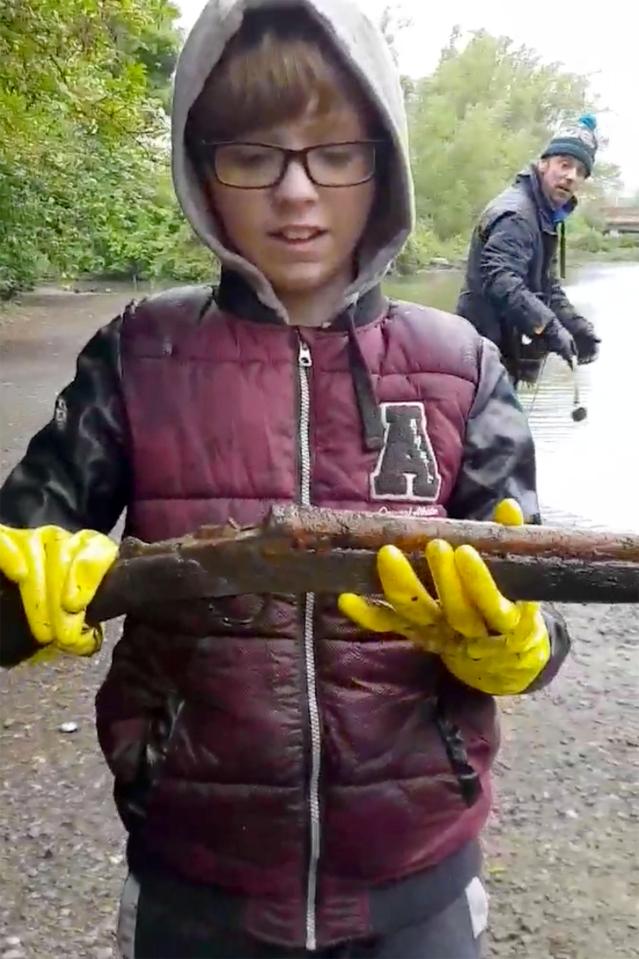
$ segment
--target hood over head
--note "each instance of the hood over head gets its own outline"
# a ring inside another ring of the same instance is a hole
[[[187,148],[185,134],[189,112],[230,41],[240,28],[245,17],[255,10],[301,10],[314,20],[342,64],[358,83],[378,114],[390,144],[390,156],[385,166],[385,178],[380,183],[382,194],[374,209],[373,220],[366,229],[359,248],[357,275],[345,294],[344,308],[351,305],[379,282],[402,247],[413,226],[413,191],[409,160],[407,125],[402,87],[388,47],[380,31],[353,0],[209,0],[189,35],[178,60],[175,78],[172,114],[172,166],[175,191],[181,206],[192,227],[206,245],[217,255],[224,267],[242,275],[251,285],[262,302],[286,318],[286,312],[265,276],[252,264],[225,245],[220,227]]]

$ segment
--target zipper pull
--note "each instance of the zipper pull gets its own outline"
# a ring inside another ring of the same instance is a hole
[[[299,366],[302,367],[308,368],[312,367],[312,358],[310,349],[306,343],[300,338],[299,342],[298,359]]]

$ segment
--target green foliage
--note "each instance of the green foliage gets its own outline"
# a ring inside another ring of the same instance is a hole
[[[605,234],[593,227],[589,227],[570,239],[570,250],[588,254],[597,255],[604,254],[612,258],[622,260],[639,260],[639,238],[634,235],[611,236]]]
[[[412,234],[393,266],[393,272],[401,276],[407,276],[443,261],[453,265],[459,262],[466,252],[468,238],[461,236],[452,237],[442,241],[425,221],[418,221]]]
[[[639,259],[639,237],[635,235],[627,235],[615,236],[603,234],[604,220],[600,214],[596,203],[581,205],[567,223],[567,247],[569,257],[598,256],[621,260],[634,260]]]
[[[0,297],[7,296],[46,275],[62,278],[84,274],[145,279],[208,280],[216,269],[211,255],[194,237],[178,209],[171,187],[168,154],[168,113],[171,79],[181,38],[176,27],[178,10],[170,0],[0,0]],[[465,44],[455,30],[432,76],[403,82],[409,113],[419,226],[393,267],[398,274],[411,274],[441,259],[456,262],[464,256],[472,224],[487,201],[505,186],[517,169],[536,156],[559,123],[590,106],[587,79],[541,62],[533,51],[479,31]],[[588,208],[570,221],[570,247],[593,252],[622,249],[622,242],[601,236],[596,204],[618,188],[618,170],[600,163],[588,189]],[[382,14],[382,26],[391,44],[409,23],[400,6],[393,3]]]
[[[477,32],[464,47],[459,32],[454,31],[433,75],[418,82],[409,103],[413,164],[419,216],[428,219],[438,236],[444,239],[467,233],[486,202],[502,189],[517,169],[538,155],[558,124],[582,111],[587,104],[587,82],[585,78],[564,72],[556,65],[543,65],[532,51],[525,47],[515,47],[509,39]]]
[[[117,262],[138,263],[145,239],[153,237],[157,218],[175,215],[170,205],[155,212],[145,196],[138,206],[138,193],[145,194],[167,164],[163,143],[167,122],[164,106],[180,39],[174,23],[179,11],[167,0],[0,0],[0,296],[32,283],[45,272],[60,275],[110,268]],[[134,238],[128,233],[141,229],[147,233]]]

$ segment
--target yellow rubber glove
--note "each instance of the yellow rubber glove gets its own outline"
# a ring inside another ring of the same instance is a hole
[[[538,602],[510,602],[499,592],[487,567],[476,550],[466,544],[455,549],[443,540],[434,540],[426,547],[426,557],[437,592],[436,601],[419,580],[407,558],[395,546],[385,546],[378,552],[377,563],[386,603],[378,603],[353,594],[342,594],[339,598],[339,607],[342,613],[364,629],[371,631],[400,633],[428,651],[439,654],[450,672],[467,685],[493,695],[508,695],[522,692],[534,681],[549,660],[551,642]],[[523,525],[523,514],[515,500],[504,500],[495,509],[494,520],[505,525]]]
[[[57,526],[46,526],[35,529],[16,529],[0,525],[0,569],[7,578],[18,584],[26,616],[34,639],[42,646],[59,649],[74,655],[89,656],[98,651],[102,643],[103,633],[101,626],[90,627],[85,624],[85,612],[103,577],[114,561],[118,549],[115,543],[103,534],[89,530],[82,530],[73,534]]]

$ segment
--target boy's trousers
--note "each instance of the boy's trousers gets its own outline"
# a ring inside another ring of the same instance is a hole
[[[479,959],[482,953],[483,934],[487,923],[488,899],[480,878],[475,877],[466,888],[465,892],[440,912],[375,938],[341,943],[314,951],[308,951],[303,948],[289,948],[258,941],[239,928],[234,929],[226,923],[214,937],[201,935],[197,928],[189,930],[188,920],[167,910],[165,905],[153,901],[153,893],[145,889],[141,896],[138,881],[130,875],[123,889],[118,927],[118,944],[122,959],[303,959],[437,959]]]

